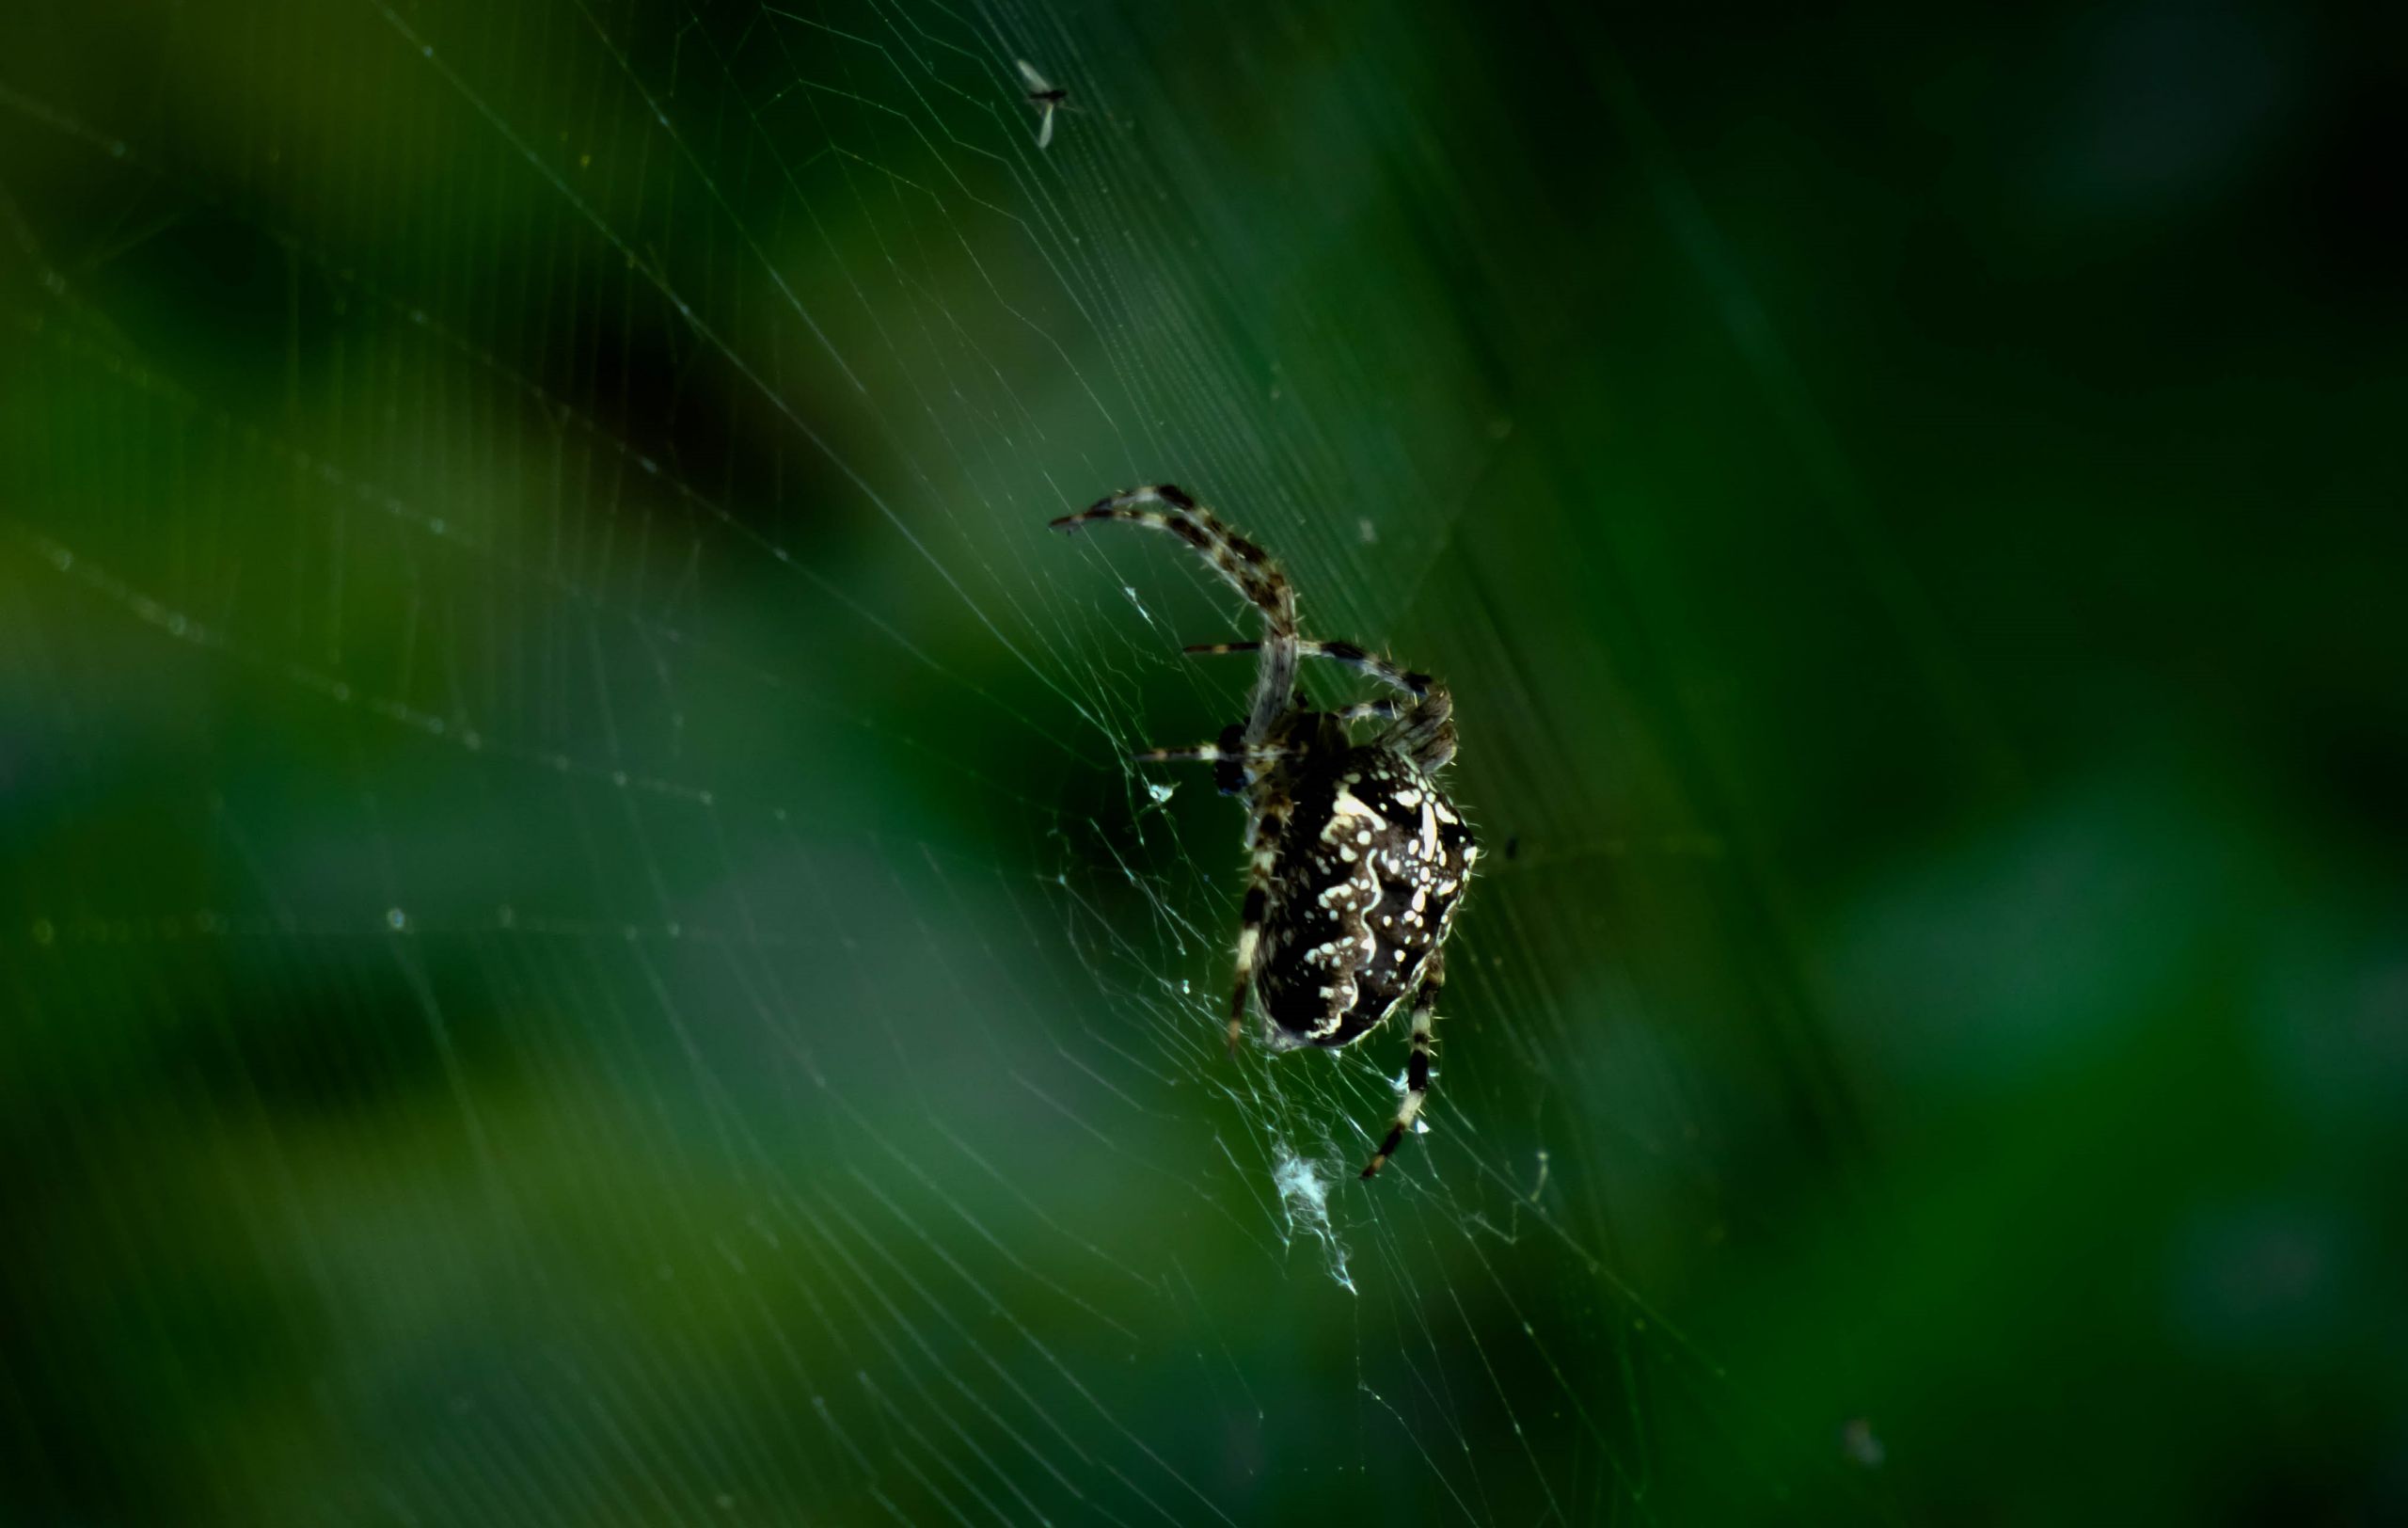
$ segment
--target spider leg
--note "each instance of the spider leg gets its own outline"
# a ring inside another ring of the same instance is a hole
[[[1330,713],[1342,723],[1372,719],[1392,720],[1399,715],[1399,702],[1393,699],[1385,698],[1353,704]]]
[[[1426,695],[1436,683],[1431,675],[1402,669],[1387,659],[1347,642],[1299,641],[1296,647],[1300,657],[1320,657],[1341,662],[1417,698]],[[1256,652],[1262,645],[1252,642],[1191,645],[1183,649],[1186,654],[1199,656]]]
[[[1383,737],[1382,743],[1406,755],[1424,774],[1434,772],[1450,762],[1457,749],[1458,734],[1452,720],[1450,693],[1444,684],[1433,679],[1418,703],[1398,720]]]
[[[1375,1176],[1399,1147],[1421,1111],[1430,1089],[1430,1057],[1434,1042],[1432,1032],[1436,1003],[1444,985],[1443,954],[1434,952],[1413,1004],[1406,1090],[1396,1117],[1383,1142],[1360,1175],[1367,1180]]]
[[[1449,764],[1457,749],[1457,734],[1451,719],[1451,695],[1445,685],[1429,674],[1402,669],[1390,661],[1351,643],[1301,641],[1295,645],[1298,656],[1326,658],[1345,664],[1416,698],[1417,704],[1398,716],[1395,725],[1380,741],[1409,757],[1426,774]],[[1257,651],[1260,643],[1225,643],[1192,645],[1183,650],[1192,655],[1213,655]]]
[[[1234,1060],[1240,1045],[1261,929],[1265,919],[1278,841],[1285,825],[1285,807],[1267,808],[1251,825],[1249,835],[1251,851],[1248,884],[1244,899],[1227,1036],[1228,1055]]]
[[[1204,556],[1218,573],[1259,609],[1264,620],[1265,641],[1253,646],[1262,654],[1244,732],[1248,744],[1260,741],[1285,708],[1294,686],[1298,628],[1293,586],[1262,549],[1231,530],[1176,485],[1161,485],[1136,487],[1112,495],[1086,509],[1051,521],[1051,528],[1071,533],[1091,522],[1116,520],[1153,527],[1179,536]]]
[[[1275,634],[1292,635],[1296,628],[1292,587],[1262,549],[1231,530],[1174,485],[1142,486],[1114,494],[1085,510],[1052,520],[1050,527],[1070,533],[1093,521],[1117,520],[1150,526],[1176,534],[1201,553],[1228,582],[1260,609]]]
[[[1259,746],[1241,755],[1223,752],[1220,743],[1172,749],[1156,749],[1131,756],[1133,760],[1149,762],[1211,760],[1223,757],[1243,756],[1252,763],[1292,756],[1296,750],[1276,746]],[[1400,701],[1390,698],[1354,703],[1324,713],[1342,724],[1369,720],[1394,720],[1402,713]]]
[[[1259,774],[1258,765],[1285,756],[1291,752],[1283,747],[1247,746],[1243,725],[1232,724],[1214,743],[1177,748],[1157,748],[1131,755],[1131,762],[1212,762],[1216,788],[1225,795],[1236,795],[1247,788]]]
[[[1150,763],[1174,762],[1215,762],[1239,761],[1257,763],[1287,756],[1290,750],[1274,747],[1259,747],[1250,750],[1228,750],[1218,742],[1188,746],[1147,749],[1128,756],[1131,762]]]

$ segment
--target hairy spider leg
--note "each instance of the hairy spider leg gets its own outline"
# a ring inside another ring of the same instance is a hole
[[[1289,756],[1291,751],[1282,747],[1259,747],[1252,749],[1229,749],[1218,742],[1187,746],[1147,749],[1128,756],[1131,762],[1153,763],[1171,762],[1218,762],[1233,761],[1260,762]]]
[[[1249,836],[1249,877],[1242,910],[1241,930],[1236,949],[1236,964],[1228,1027],[1228,1051],[1233,1060],[1239,1050],[1261,929],[1267,915],[1273,867],[1276,858],[1276,848],[1285,830],[1287,808],[1284,803],[1267,804],[1253,821]]]
[[[1262,549],[1231,530],[1175,485],[1139,486],[1109,496],[1085,510],[1054,519],[1050,527],[1069,533],[1093,521],[1116,520],[1149,526],[1167,532],[1187,542],[1263,614],[1265,640],[1248,646],[1261,655],[1243,734],[1247,748],[1260,743],[1288,706],[1294,687],[1300,640],[1293,587]]]
[[[1268,744],[1246,748],[1232,734],[1243,729],[1233,728],[1215,742],[1175,747],[1156,747],[1130,755],[1131,762],[1237,762],[1256,764],[1297,756],[1301,750],[1285,745]],[[1383,698],[1350,705],[1323,714],[1342,724],[1370,719],[1392,720],[1399,714],[1399,704],[1393,699]]]
[[[1401,718],[1379,739],[1379,745],[1401,753],[1426,775],[1444,768],[1455,756],[1459,738],[1452,718],[1450,692],[1443,683],[1433,680],[1419,701]]]
[[[1387,659],[1349,642],[1300,640],[1297,645],[1299,656],[1323,658],[1341,662],[1418,698],[1429,693],[1437,682],[1428,674],[1404,670]],[[1181,650],[1187,655],[1203,656],[1257,652],[1261,645],[1253,641],[1190,645]]]
[[[1434,772],[1452,760],[1457,745],[1457,734],[1451,719],[1451,695],[1444,683],[1425,673],[1404,670],[1387,659],[1349,642],[1299,641],[1294,645],[1300,657],[1321,657],[1343,663],[1416,698],[1417,704],[1400,716],[1392,729],[1378,741],[1410,758],[1425,773]],[[1214,655],[1258,651],[1260,643],[1224,643],[1191,645],[1183,650],[1192,655]]]
[[[1349,705],[1330,713],[1342,724],[1370,719],[1393,720],[1400,714],[1399,703],[1394,699],[1384,698]]]
[[[1367,1180],[1376,1175],[1401,1144],[1420,1113],[1430,1089],[1430,1060],[1434,1041],[1434,1010],[1444,984],[1443,954],[1434,951],[1415,999],[1412,1011],[1406,1091],[1387,1135],[1360,1175]]]
[[[1259,773],[1258,765],[1289,756],[1293,751],[1284,746],[1246,746],[1242,724],[1231,724],[1212,744],[1146,750],[1131,756],[1131,762],[1212,762],[1216,788],[1225,796],[1244,793]]]

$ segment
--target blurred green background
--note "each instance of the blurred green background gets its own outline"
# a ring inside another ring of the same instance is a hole
[[[2396,15],[2189,0],[2004,11],[1190,6],[26,2],[0,16],[0,1519],[14,1522],[2370,1522],[2408,1519],[2408,809],[2401,139],[2408,40]],[[1242,815],[1198,777],[1117,760],[1218,731],[1245,678],[1176,655],[1246,623],[1167,538],[1045,535],[1063,509],[1145,481],[1180,482],[1287,562],[1314,632],[1379,645],[1453,681],[1465,743],[1451,780],[1490,850],[1454,945],[1432,1126],[1375,1186],[1354,1182],[1403,1052],[1219,1056]],[[1012,62],[1024,57],[1071,94],[1043,153]]]

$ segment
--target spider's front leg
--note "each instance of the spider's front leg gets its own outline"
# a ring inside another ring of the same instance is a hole
[[[1153,748],[1130,756],[1132,762],[1208,762],[1213,764],[1216,787],[1225,796],[1241,793],[1254,777],[1259,766],[1286,756],[1287,749],[1259,746],[1250,750],[1244,746],[1243,724],[1231,724],[1215,743],[1172,748]]]
[[[1450,692],[1443,683],[1433,680],[1418,703],[1401,716],[1385,737],[1384,744],[1406,756],[1423,773],[1432,775],[1450,763],[1458,748],[1457,729],[1452,719]]]
[[[1452,760],[1457,745],[1448,686],[1429,674],[1402,669],[1389,660],[1349,642],[1305,641],[1295,645],[1298,656],[1325,658],[1353,668],[1414,698],[1414,705],[1402,708],[1370,703],[1351,707],[1339,713],[1344,721],[1383,714],[1397,718],[1383,743],[1408,757],[1425,773],[1434,773]],[[1237,642],[1191,645],[1183,650],[1190,655],[1204,656],[1259,652],[1261,643]]]
[[[1250,852],[1249,878],[1242,911],[1241,929],[1235,951],[1235,968],[1228,1025],[1228,1049],[1233,1059],[1239,1049],[1261,930],[1267,916],[1270,887],[1290,805],[1283,800],[1274,800],[1250,816],[1247,842]],[[1132,756],[1138,761],[1212,762],[1218,786],[1225,794],[1244,793],[1252,780],[1253,767],[1284,756],[1285,749],[1243,747],[1243,726],[1231,725],[1217,743],[1184,748],[1149,750]]]
[[[1396,1117],[1383,1142],[1360,1175],[1365,1180],[1374,1177],[1399,1147],[1423,1107],[1430,1087],[1430,1062],[1435,1005],[1444,985],[1443,953],[1433,954],[1413,1005],[1406,1091]]]

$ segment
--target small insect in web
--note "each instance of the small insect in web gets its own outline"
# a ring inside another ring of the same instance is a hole
[[[1097,521],[1119,520],[1166,531],[1190,544],[1262,614],[1261,641],[1191,645],[1189,654],[1256,653],[1257,676],[1244,721],[1228,726],[1214,743],[1136,754],[1137,762],[1210,762],[1221,791],[1245,798],[1251,873],[1244,903],[1227,1037],[1233,1055],[1242,1036],[1250,991],[1259,997],[1272,1048],[1351,1046],[1409,1005],[1411,1029],[1403,1096],[1387,1134],[1361,1175],[1373,1177],[1416,1126],[1430,1090],[1434,1011],[1444,981],[1443,950],[1479,850],[1472,831],[1433,777],[1453,758],[1458,741],[1447,685],[1350,643],[1308,640],[1300,631],[1292,585],[1260,548],[1231,531],[1178,487],[1164,485],[1130,489],[1051,523],[1066,533]],[[1299,661],[1308,656],[1342,662],[1399,693],[1330,710],[1309,709],[1296,685]],[[1383,724],[1366,742],[1354,742],[1349,728],[1367,721]]]
[[[1041,151],[1049,146],[1054,132],[1054,120],[1057,109],[1067,109],[1068,90],[1051,85],[1027,60],[1014,60],[1026,88],[1025,98],[1041,111],[1041,119],[1036,146]]]

